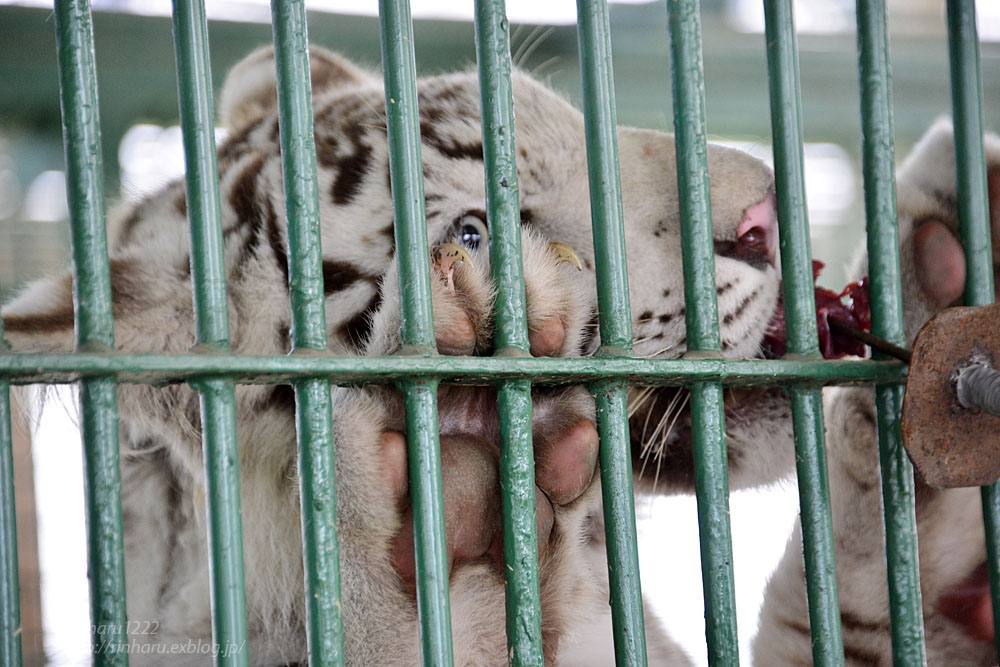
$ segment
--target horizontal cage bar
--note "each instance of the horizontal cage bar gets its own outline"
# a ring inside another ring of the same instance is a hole
[[[435,377],[443,381],[484,386],[508,379],[531,379],[538,384],[581,383],[611,378],[624,379],[633,384],[680,385],[697,381],[719,381],[728,386],[772,386],[794,381],[807,381],[827,385],[905,382],[908,367],[896,361],[859,362],[847,360],[826,361],[768,360],[590,358],[532,358],[528,359],[477,357],[279,357],[196,354],[181,355],[105,354],[80,353],[73,355],[0,355],[0,376],[9,377],[14,384],[74,382],[84,377],[113,376],[119,383],[154,384],[185,382],[209,375],[222,375],[246,384],[278,384],[305,377],[324,377],[337,384],[387,384],[403,377]]]

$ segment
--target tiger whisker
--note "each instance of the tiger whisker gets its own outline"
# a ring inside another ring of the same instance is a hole
[[[658,484],[660,467],[663,462],[662,454],[665,448],[670,434],[688,402],[691,393],[684,392],[684,397],[680,404],[674,412],[673,418],[661,438],[657,450],[657,465],[653,485],[653,493],[655,494]],[[678,392],[678,396],[682,392]]]
[[[636,390],[634,394],[630,399],[627,413],[627,417],[630,418],[646,403],[653,392],[654,387],[643,387]]]
[[[660,456],[666,447],[669,436],[688,402],[690,394],[678,389],[663,415],[659,425],[653,435],[650,439],[650,443],[658,440],[656,448],[656,454]],[[664,430],[663,425],[669,420],[669,423]]]
[[[657,440],[661,431],[675,409],[680,398],[680,393],[678,390],[673,396],[661,416],[656,428],[653,432],[648,441],[644,442],[644,451],[648,451]],[[662,450],[662,441],[655,451],[658,453]]]
[[[535,67],[530,71],[531,75],[536,78],[541,78],[543,70],[547,67],[555,64],[560,61],[561,57],[557,55],[551,57]]]
[[[554,26],[548,26],[539,32],[537,27],[526,41],[522,43],[518,50],[517,56],[515,55],[514,61],[519,68],[523,66],[531,56],[554,31]]]
[[[655,358],[664,354],[677,347],[675,346],[677,345],[671,344],[660,348],[652,352],[645,352],[637,353],[636,356],[640,358],[647,359]]]
[[[648,447],[646,438],[646,434],[648,427],[650,418],[652,414],[651,410],[647,412],[642,429],[641,437],[643,444],[642,448],[640,452],[640,457],[643,462],[639,472],[639,478],[642,478],[644,474],[646,466],[649,460],[648,453]]]

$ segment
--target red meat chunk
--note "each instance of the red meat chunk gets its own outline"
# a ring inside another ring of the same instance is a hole
[[[835,359],[850,355],[863,356],[865,352],[865,344],[840,333],[831,331],[830,321],[834,320],[860,330],[869,331],[871,326],[867,277],[849,285],[839,294],[819,286],[815,286],[815,297],[820,350],[825,359]],[[787,345],[783,303],[779,296],[779,303],[764,339],[764,358],[779,358],[785,354]],[[824,265],[821,261],[813,260],[814,283],[818,277]]]

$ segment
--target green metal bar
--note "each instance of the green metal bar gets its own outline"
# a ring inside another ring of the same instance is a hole
[[[857,10],[860,92],[862,105],[863,167],[866,213],[868,220],[867,243],[872,283],[873,312],[872,333],[898,345],[905,345],[903,327],[895,182],[891,74],[885,4],[877,0],[859,0]]]
[[[983,144],[982,82],[974,0],[949,0],[947,7],[957,173],[958,203],[962,239],[966,256],[967,273],[965,291],[965,304],[971,306],[980,306],[994,303],[994,292],[989,207]],[[981,490],[993,614],[997,655],[1000,656],[1000,483],[995,483]]]
[[[810,628],[812,639],[814,665],[843,665],[845,660],[841,628],[832,521],[830,510],[829,482],[825,448],[823,410],[821,389],[801,385],[791,391],[797,477],[800,506]]]
[[[395,218],[395,235],[400,284],[402,288],[401,323],[402,354],[409,356],[434,354],[435,344],[430,294],[428,241],[426,228],[412,24],[408,0],[379,0],[380,29],[385,86],[390,175]],[[440,457],[437,423],[436,380],[415,378],[398,382],[405,399],[411,505],[413,509],[417,604],[423,664],[449,666],[453,663]]]
[[[692,415],[696,415],[694,438],[695,453],[694,474],[697,502],[708,656],[710,665],[738,665],[739,661],[729,507],[724,417],[722,389],[718,383],[697,383],[690,386]]]
[[[712,225],[707,152],[701,34],[698,3],[693,0],[668,0],[673,101],[680,211],[682,223],[682,251],[685,285],[687,347],[690,352],[718,351],[720,347],[713,247],[714,237]]]
[[[74,268],[74,301],[77,351],[103,352],[114,349],[114,332],[106,236],[96,72],[89,4],[84,0],[60,0],[55,3],[55,25],[60,76],[60,92],[67,166],[67,187],[71,219]],[[127,665],[127,628],[119,466],[117,401],[113,379],[96,378],[81,382],[82,431],[85,455],[85,486],[88,533],[88,569],[91,599],[91,640],[96,665]]]
[[[600,309],[599,328],[604,356],[630,355],[632,351],[631,315],[628,294],[628,282],[618,159],[617,131],[609,21],[606,2],[602,0],[577,0],[578,40],[580,53],[592,220],[595,250],[595,265],[598,275],[598,297]]]
[[[522,261],[518,181],[517,177],[509,28],[503,0],[477,0],[475,22],[481,99],[487,211],[490,234],[490,262],[497,293],[495,305],[495,355],[499,357],[524,357],[530,355]],[[503,539],[505,564],[506,624],[509,662],[514,666],[543,664],[536,524],[531,388],[530,381],[517,381],[501,385],[497,396],[501,439],[501,480],[503,511]]]
[[[778,218],[780,226],[779,242],[782,265],[782,286],[786,319],[788,323],[787,342],[789,355],[819,359],[811,252],[806,207],[802,144],[801,97],[799,87],[798,59],[791,2],[787,0],[764,0],[768,74],[769,82]]]
[[[11,430],[10,385],[8,380],[4,379],[0,381],[0,610],[0,664],[15,666],[22,665],[19,572],[18,564],[13,449]],[[2,323],[0,323],[0,348],[6,347],[2,337]]]
[[[599,452],[609,576],[616,665],[647,665],[647,658],[640,578],[638,565],[634,500],[627,414],[627,385],[619,380],[593,383],[589,388],[595,399],[597,424],[601,446]]]
[[[527,380],[517,380],[502,384],[499,388],[497,401],[501,440],[500,485],[502,492],[504,560],[505,564],[506,626],[509,660],[511,665],[544,665],[542,646],[541,617],[539,586],[535,500],[534,463],[532,443],[532,414],[531,383]]]
[[[223,264],[224,248],[220,225],[221,216],[219,202],[216,152],[213,128],[213,107],[207,33],[203,0],[174,0],[173,23],[181,118],[185,156],[188,208],[191,225],[191,262],[195,288],[194,295],[197,340],[199,344],[228,350],[228,309],[225,268]]]
[[[783,300],[787,325],[788,354],[791,358],[820,359],[809,231],[806,207],[798,61],[791,2],[765,1],[766,40],[779,227],[779,244],[781,256]],[[814,665],[844,665],[844,660],[828,482],[821,391],[807,386],[798,386],[791,389],[798,483],[809,615]]]
[[[966,255],[967,273],[965,303],[970,306],[987,305],[994,302],[993,267],[985,161],[983,143],[982,83],[974,0],[948,0],[947,5],[949,45],[957,170],[958,205],[962,239]]]
[[[448,592],[448,568],[443,516],[441,463],[439,449],[437,410],[437,380],[419,379],[401,381],[399,385],[405,396],[408,451],[408,465],[414,526],[415,558],[418,616],[423,664],[446,667],[453,664],[450,611]]]
[[[15,666],[22,665],[19,571],[17,548],[17,534],[14,477],[13,441],[11,430],[12,415],[10,400],[10,380],[3,377],[0,381],[0,611],[0,664]],[[10,349],[3,337],[3,322],[0,318],[0,352],[6,352]]]
[[[607,358],[632,355],[632,335],[619,168],[611,41],[607,3],[603,0],[577,0],[578,38],[581,68],[592,222],[597,280],[601,346],[596,356]],[[602,487],[616,665],[645,665],[647,660],[636,532],[626,385],[620,382],[598,382],[589,387],[596,400],[600,451]]]
[[[49,383],[70,383],[86,377],[113,376],[118,383],[163,384],[182,382],[208,375],[222,375],[244,384],[275,384],[305,377],[324,377],[337,384],[381,384],[410,376],[432,376],[443,382],[485,386],[512,379],[531,379],[537,384],[554,385],[597,381],[603,379],[625,379],[631,384],[666,386],[701,381],[720,381],[725,385],[774,386],[802,380],[827,385],[854,385],[906,381],[907,367],[896,361],[877,361],[861,364],[848,360],[818,362],[787,360],[647,359],[616,358],[610,359],[451,357],[326,357],[308,358],[292,356],[265,357],[191,354],[180,355],[79,354],[73,355],[0,355],[0,376],[11,378],[12,384]]]
[[[680,213],[682,224],[682,255],[685,280],[686,322],[688,357],[719,356],[720,343],[716,297],[712,222],[709,196],[701,35],[698,5],[694,0],[668,0],[673,100]],[[696,493],[697,497],[709,664],[714,665],[739,665],[728,491],[727,463],[722,388],[719,384],[698,382],[690,386]]]
[[[907,456],[899,434],[903,386],[881,385],[876,387],[876,403],[882,488],[885,523],[890,615],[894,665],[901,666],[926,664],[922,615],[916,528],[913,508],[914,486],[912,465]]]
[[[475,21],[486,176],[486,198],[490,237],[490,258],[493,275],[498,288],[498,296],[495,308],[495,346],[500,354],[528,354],[529,346],[525,291],[523,278],[518,184],[515,146],[513,94],[511,79],[510,36],[504,0],[477,0]]]
[[[872,307],[872,333],[898,345],[904,345],[895,185],[891,85],[891,77],[885,9],[882,2],[861,0],[857,7],[858,25],[859,72],[862,104],[863,152],[868,258]],[[913,469],[902,444],[899,428],[903,390],[901,386],[876,386],[876,406],[878,426],[890,611],[894,664],[909,665],[926,664],[914,501]]]
[[[213,121],[213,111],[206,17],[202,0],[174,0],[173,21],[181,119],[185,153],[187,197],[191,239],[191,260],[197,344],[222,353],[229,352],[227,297]],[[216,664],[248,665],[247,634],[234,387],[230,379],[209,379],[191,383],[201,394],[202,435],[208,517],[213,641],[219,648]]]
[[[237,449],[235,404],[233,400],[234,383],[227,379],[212,379],[192,384],[200,393],[206,481],[206,497],[208,505],[211,599],[213,614],[213,643],[220,648],[215,664],[247,665],[248,661],[244,581]]]
[[[408,0],[380,0],[380,26],[386,97],[386,115],[390,156],[390,171],[395,219],[396,250],[401,284],[406,287],[401,306],[401,335],[405,352],[432,354],[435,348],[429,277],[429,257],[425,213],[420,136],[420,119],[417,104],[416,75],[413,48],[412,25]]]
[[[325,351],[327,346],[320,224],[316,170],[307,27],[304,0],[272,0],[272,16],[277,74],[280,137],[288,229],[289,283],[292,315],[291,336],[293,351]],[[317,378],[295,382],[297,440],[306,609],[306,635],[311,666],[343,665],[343,628],[340,599],[339,551],[336,529],[336,499],[332,411],[329,381]]]

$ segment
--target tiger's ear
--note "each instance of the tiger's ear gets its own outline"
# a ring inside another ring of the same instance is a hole
[[[221,125],[233,129],[246,125],[274,112],[277,106],[275,58],[273,47],[267,46],[256,50],[234,66],[227,76],[218,104]],[[377,78],[340,55],[319,47],[312,46],[309,53],[313,97],[330,90],[379,83]]]

